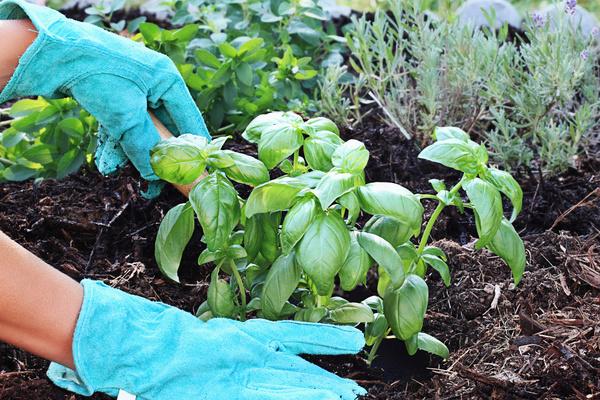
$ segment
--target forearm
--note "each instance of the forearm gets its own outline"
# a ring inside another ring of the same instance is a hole
[[[0,90],[6,86],[18,65],[19,59],[29,46],[34,41],[37,36],[36,30],[33,24],[28,20],[4,20],[0,22],[0,36],[2,39],[2,43],[0,46]]]
[[[72,350],[73,335],[83,298],[83,289],[80,284],[50,266],[0,232],[0,340],[24,349],[42,357],[74,369]]]

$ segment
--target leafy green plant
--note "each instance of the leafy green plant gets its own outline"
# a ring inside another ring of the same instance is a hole
[[[15,119],[8,121],[10,127],[0,133],[0,181],[20,181],[32,178],[62,178],[78,169],[84,162],[92,163],[92,154],[96,146],[97,121],[86,112],[72,99],[48,100],[40,97],[36,100],[28,99],[22,100],[14,104],[8,113]]]
[[[502,164],[508,169],[514,169],[534,159],[540,173],[555,174],[573,165],[574,157],[582,151],[593,133],[592,129],[582,130],[582,126],[592,126],[600,115],[597,105],[597,97],[591,94],[597,92],[598,76],[591,58],[596,52],[591,31],[578,33],[570,25],[566,13],[558,15],[555,29],[543,21],[528,19],[523,36],[507,41],[507,25],[481,31],[448,18],[433,22],[425,12],[428,2],[420,0],[390,2],[390,13],[377,11],[372,21],[363,18],[354,18],[346,39],[354,57],[350,61],[354,69],[366,82],[365,88],[371,98],[377,102],[390,125],[397,127],[406,138],[420,138],[425,142],[436,125],[461,126],[469,133],[477,133],[488,141],[494,161]],[[493,12],[488,17],[491,27],[496,17]]]
[[[317,83],[316,73],[320,68],[343,61],[342,53],[348,50],[335,36],[335,29],[331,23],[324,29],[322,24],[330,19],[318,2],[307,0],[282,1],[278,0],[240,2],[236,1],[177,1],[165,4],[174,14],[172,22],[189,24],[181,29],[172,31],[160,30],[157,25],[144,23],[140,25],[140,34],[135,39],[142,39],[146,46],[169,56],[177,65],[212,131],[231,131],[235,127],[242,130],[255,117],[272,110],[318,111],[313,98]]]
[[[250,123],[243,134],[244,138],[258,145],[258,159],[221,149],[226,137],[210,142],[187,135],[159,143],[152,151],[151,163],[158,176],[173,183],[184,184],[194,181],[208,165],[210,174],[191,191],[189,201],[170,210],[161,224],[156,242],[156,258],[160,268],[169,277],[176,280],[182,252],[191,238],[195,215],[203,230],[207,249],[200,254],[199,264],[215,262],[207,300],[198,311],[199,318],[225,317],[245,319],[248,312],[273,320],[291,318],[302,321],[347,324],[365,323],[366,342],[373,346],[369,361],[373,358],[381,341],[391,332],[405,343],[410,354],[422,349],[448,358],[448,350],[441,342],[421,331],[428,301],[428,288],[424,278],[428,267],[435,269],[449,286],[450,274],[444,253],[438,248],[427,245],[433,225],[444,208],[451,205],[473,210],[479,238],[476,249],[486,247],[508,262],[517,285],[525,267],[525,251],[521,240],[511,224],[521,209],[522,191],[510,174],[487,166],[488,154],[486,148],[470,140],[465,132],[456,128],[436,128],[436,142],[421,152],[420,157],[463,172],[463,178],[449,190],[438,180],[430,181],[437,194],[416,195],[400,185],[381,182],[365,183],[364,172],[370,154],[361,142],[355,140],[343,141],[335,124],[324,118],[304,120],[296,114],[279,112],[259,116]],[[367,273],[376,263],[378,270],[377,295],[358,304],[333,295],[336,276],[345,292],[366,281]],[[437,201],[438,205],[422,233],[423,200]],[[240,198],[231,180],[255,187],[246,201]],[[514,207],[510,220],[504,217],[500,192],[508,196]],[[372,216],[361,230],[356,220],[362,213]],[[267,170],[277,168],[285,175],[271,180]],[[462,188],[470,199],[465,203],[458,194]],[[218,277],[221,271],[231,276],[229,282]]]
[[[116,22],[112,21],[114,14],[119,11],[123,10],[126,4],[126,0],[119,0],[109,1],[101,0],[98,4],[94,4],[84,10],[88,15],[83,22],[90,23],[105,29],[119,33],[125,30],[130,34],[134,34],[138,29],[140,24],[146,21],[146,16],[141,16],[132,20],[128,23],[124,20],[120,20]]]

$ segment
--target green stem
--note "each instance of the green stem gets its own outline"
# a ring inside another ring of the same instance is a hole
[[[389,328],[385,333],[377,338],[372,347],[369,353],[369,355],[367,360],[367,364],[370,366],[372,362],[376,355],[378,348],[380,345],[383,339],[389,334],[391,330]]]
[[[242,304],[242,311],[240,314],[240,319],[243,323],[244,322],[246,318],[246,295],[241,276],[234,263],[233,260],[229,259],[229,262],[232,269],[235,277],[238,284],[238,287],[240,291],[240,295]]]
[[[298,150],[294,152],[293,165],[293,169],[296,170],[299,163],[299,150]]]
[[[9,125],[16,121],[17,120],[6,120],[8,121],[4,121],[0,122],[0,126],[4,126]]]
[[[437,207],[429,220],[421,238],[421,241],[418,250],[417,249],[418,254],[421,254],[425,247],[429,238],[429,236],[437,219],[446,205],[440,201]],[[455,194],[462,186],[465,176],[463,176],[459,182],[448,192],[451,194]]]
[[[0,157],[0,162],[4,164],[14,165],[17,163],[15,162],[2,157]]]

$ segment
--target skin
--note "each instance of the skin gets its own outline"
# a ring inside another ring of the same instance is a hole
[[[70,368],[75,369],[72,352],[73,335],[83,300],[83,288],[79,283],[58,271],[0,232],[0,340],[26,350],[32,353]],[[0,89],[4,88],[12,76],[21,56],[37,36],[34,25],[28,20],[0,20],[0,35],[2,42],[0,49]]]

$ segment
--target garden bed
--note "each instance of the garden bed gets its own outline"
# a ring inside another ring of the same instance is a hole
[[[401,341],[387,340],[374,363],[386,369],[367,369],[361,357],[311,357],[314,361],[341,375],[355,380],[368,389],[367,399],[540,398],[600,398],[600,175],[598,162],[582,160],[580,168],[551,179],[539,180],[533,175],[516,175],[524,193],[523,209],[514,225],[524,241],[527,254],[527,267],[520,284],[514,289],[510,270],[502,260],[486,250],[473,251],[476,233],[472,214],[446,209],[431,237],[448,256],[452,280],[447,288],[436,273],[426,277],[430,288],[429,306],[423,330],[444,342],[452,352],[448,361],[422,352],[408,358]],[[125,168],[117,177],[102,178],[97,172],[81,170],[62,181],[46,180],[37,186],[30,183],[8,183],[0,185],[0,229],[49,263],[78,280],[86,277],[100,280],[125,291],[193,311],[205,300],[212,268],[198,266],[196,260],[202,248],[187,248],[180,272],[181,284],[170,281],[160,273],[154,259],[154,241],[161,219],[170,208],[185,199],[170,186],[155,201],[140,197],[133,168]],[[401,139],[400,133],[371,121],[371,125],[342,132],[344,140],[354,138],[363,141],[372,155],[365,172],[368,181],[391,181],[402,185],[414,192],[430,192],[429,179],[438,178],[454,184],[460,177],[446,168],[418,159],[416,146]],[[0,343],[0,399],[76,399],[83,398],[57,388],[45,377],[46,361]],[[256,157],[256,149],[251,145],[235,143],[225,146]],[[433,206],[424,201],[426,217],[433,212]],[[97,394],[91,399],[106,399],[104,395]],[[201,243],[198,236],[192,243]]]

